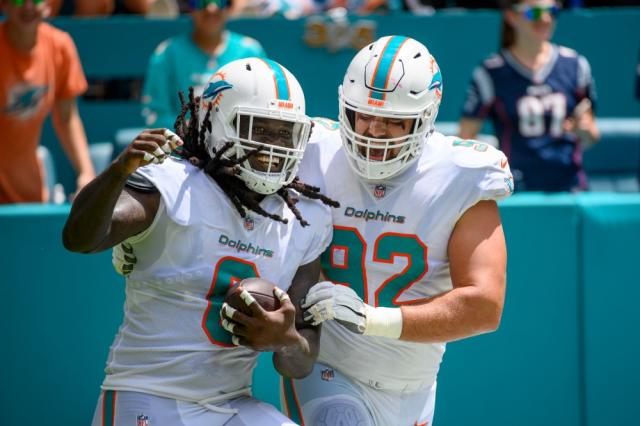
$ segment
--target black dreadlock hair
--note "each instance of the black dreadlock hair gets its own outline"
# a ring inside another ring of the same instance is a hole
[[[263,210],[255,198],[250,196],[250,191],[241,179],[237,177],[239,170],[236,166],[259,152],[259,148],[251,151],[242,157],[233,159],[226,158],[222,155],[233,146],[233,142],[227,142],[217,150],[213,150],[213,158],[208,152],[205,141],[208,133],[212,131],[210,118],[212,105],[209,105],[202,123],[198,120],[200,109],[200,98],[194,96],[194,91],[192,86],[189,90],[189,101],[185,101],[184,94],[179,92],[181,111],[174,124],[176,134],[183,140],[184,144],[178,152],[181,157],[188,160],[192,164],[202,169],[213,178],[229,198],[241,216],[246,218],[246,208],[261,215],[286,224],[289,220]],[[326,205],[337,208],[341,204],[320,193],[320,189],[304,183],[296,176],[291,183],[279,189],[276,193],[281,197],[303,227],[309,225],[295,205],[300,199],[289,190],[293,189],[308,198],[319,200]],[[190,117],[187,121],[187,112]]]

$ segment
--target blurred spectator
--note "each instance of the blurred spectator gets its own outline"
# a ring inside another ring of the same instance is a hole
[[[0,6],[7,19],[0,24],[0,78],[0,126],[2,130],[0,138],[0,203],[33,202],[46,202],[49,195],[44,185],[42,166],[36,155],[44,120],[53,111],[53,124],[59,140],[78,174],[77,189],[81,188],[94,178],[94,170],[89,156],[86,137],[76,104],[76,97],[86,90],[87,84],[74,43],[69,35],[41,21],[49,15],[50,7],[48,0],[0,0]]]
[[[406,9],[413,11],[417,9],[420,10],[424,8],[438,9],[447,8],[480,9],[490,9],[501,8],[502,0],[403,0]],[[564,3],[566,8],[593,7],[633,6],[640,6],[640,0],[566,0]]]
[[[446,0],[447,7],[455,7],[469,9],[494,9],[500,7],[500,0],[456,0],[452,1],[450,0]]]
[[[279,15],[289,19],[296,19],[305,16],[317,14],[322,14],[334,10],[343,10],[349,13],[364,15],[376,13],[384,13],[402,10],[403,4],[403,0],[242,0],[240,4],[235,2],[232,11],[232,16],[255,16],[266,17]]]
[[[113,14],[140,14],[144,15],[150,12],[152,6],[158,0],[50,0],[54,17],[58,15],[91,16],[105,16]]]
[[[467,139],[476,137],[487,117],[491,120],[502,150],[508,157],[518,191],[572,191],[588,188],[582,167],[582,148],[590,146],[600,138],[594,117],[595,92],[589,63],[585,58],[569,48],[553,44],[549,41],[553,33],[559,6],[551,0],[506,0],[503,10],[502,51],[488,58],[474,71],[460,123],[460,137]]]
[[[640,1],[636,0],[582,0],[584,7],[607,7],[628,6],[640,6]]]
[[[225,29],[230,4],[225,0],[190,0],[193,29],[190,34],[182,34],[162,42],[156,49],[151,58],[144,85],[142,101],[144,106],[143,111],[147,126],[173,128],[175,119],[180,114],[179,90],[186,93],[191,85],[195,88],[196,95],[200,95],[209,78],[220,66],[237,59],[254,56],[265,57],[265,53],[261,45],[254,39],[234,33]]]
[[[404,10],[416,15],[431,15],[434,13],[438,3],[442,3],[440,1],[422,0],[403,0],[403,8]]]
[[[180,9],[177,0],[155,0],[151,5],[149,10],[145,16],[160,17],[177,17],[180,13]]]
[[[282,16],[288,19],[295,19],[319,12],[317,0],[243,0],[234,2],[232,9],[232,15],[237,16],[258,16],[263,17],[278,16]]]
[[[499,7],[498,0],[404,0],[405,8],[415,13],[417,11],[419,15],[423,8],[439,9],[446,8],[482,9],[494,9]]]

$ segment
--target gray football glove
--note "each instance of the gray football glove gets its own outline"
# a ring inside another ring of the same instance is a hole
[[[334,320],[352,332],[359,334],[363,334],[366,323],[366,305],[352,289],[343,285],[338,285],[325,281],[314,285],[309,291],[301,304],[304,311],[304,320],[311,323],[313,325],[317,325],[328,320]]]

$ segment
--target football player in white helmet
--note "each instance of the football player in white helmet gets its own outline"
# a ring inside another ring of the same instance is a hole
[[[343,83],[339,89],[339,118],[340,130],[349,162],[356,174],[367,180],[385,180],[403,171],[419,158],[425,142],[425,136],[433,131],[442,93],[442,77],[437,64],[426,48],[413,39],[390,38],[382,39],[362,50],[355,56],[347,70]],[[386,46],[387,40],[395,45]],[[393,50],[395,56],[388,55]]]
[[[316,124],[300,170],[306,180],[306,164],[319,163],[323,176],[322,191],[342,204],[340,209],[333,209],[334,240],[321,257],[325,280],[311,288],[302,305],[306,320],[315,325],[323,324],[318,362],[311,374],[303,379],[283,379],[283,404],[292,420],[309,425],[432,425],[437,375],[446,342],[496,330],[500,321],[505,293],[506,246],[496,200],[511,195],[512,180],[506,158],[500,151],[477,141],[444,136],[433,129],[443,90],[443,78],[436,61],[424,45],[408,37],[390,36],[381,38],[360,51],[350,63],[339,91],[339,125],[333,126],[324,119]]]
[[[309,373],[316,356],[318,335],[313,326],[295,327],[304,323],[293,306],[319,278],[320,256],[331,240],[331,216],[328,206],[336,204],[295,177],[311,130],[303,93],[295,77],[277,62],[252,57],[226,64],[212,77],[200,101],[190,93],[188,104],[181,96],[183,107],[173,132],[165,129],[143,131],[102,174],[81,191],[75,200],[62,237],[69,251],[95,253],[122,243],[124,260],[136,262],[135,270],[127,269],[125,317],[111,348],[101,392],[92,425],[128,425],[147,420],[153,426],[200,425],[282,425],[293,424],[273,407],[250,397],[251,378],[258,350],[274,350],[274,360],[281,374],[298,377]],[[245,290],[242,294],[251,307],[253,325],[262,327],[260,334],[243,331],[239,323],[219,320],[226,291],[240,280],[258,276],[277,284],[274,294],[280,301],[280,309],[266,313]]]
[[[249,157],[238,165],[240,172],[238,176],[248,188],[260,194],[272,194],[293,181],[309,137],[311,122],[304,113],[304,97],[301,86],[289,84],[293,76],[283,68],[278,80],[270,81],[272,88],[255,79],[247,81],[240,85],[233,79],[244,78],[243,74],[251,74],[254,68],[264,67],[270,63],[276,64],[262,59],[255,59],[251,61],[235,62],[212,76],[202,96],[203,107],[200,111],[201,116],[207,113],[209,105],[215,110],[211,117],[212,127],[210,136],[207,140],[208,151],[212,157],[229,141],[233,142],[232,147],[223,154],[227,158],[241,158],[258,148],[259,153]],[[273,92],[274,86],[277,93],[275,98]]]

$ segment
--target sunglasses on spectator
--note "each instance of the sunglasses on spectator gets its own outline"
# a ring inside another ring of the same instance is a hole
[[[26,0],[11,0],[11,2],[14,6],[19,7],[23,6],[25,4]],[[47,0],[32,0],[33,4],[35,5],[39,5],[45,2]]]
[[[220,9],[225,9],[229,4],[228,0],[189,0],[189,6],[192,10],[196,10],[205,9],[208,5],[212,4],[216,5]]]
[[[550,14],[551,17],[556,18],[560,11],[560,7],[556,4],[546,6],[537,6],[519,5],[514,7],[514,11],[515,10],[520,13],[529,21],[536,21],[541,20],[546,13]]]

